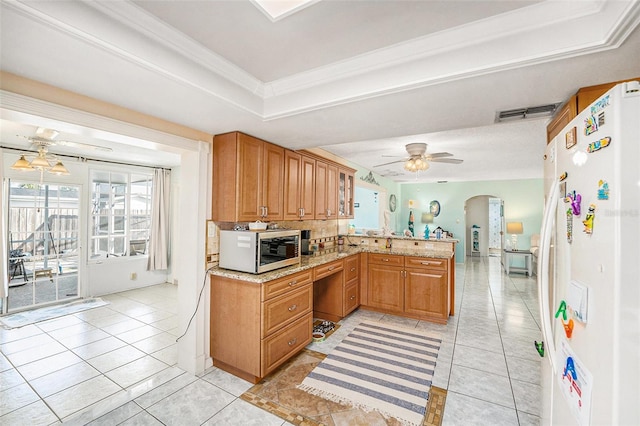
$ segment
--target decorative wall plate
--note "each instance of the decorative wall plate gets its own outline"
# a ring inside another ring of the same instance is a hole
[[[436,200],[432,200],[429,205],[431,214],[433,214],[434,217],[437,217],[440,213],[440,203]]]
[[[397,202],[395,194],[391,194],[389,198],[389,209],[392,213],[393,212],[396,210],[397,206]]]

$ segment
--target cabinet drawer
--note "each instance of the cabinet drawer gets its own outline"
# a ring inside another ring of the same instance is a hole
[[[344,293],[344,316],[345,316],[355,309],[355,308],[359,306],[359,296],[358,294],[359,286],[357,281],[352,284],[347,284]]]
[[[447,259],[434,258],[420,257],[410,257],[406,256],[405,259],[405,267],[424,268],[443,270],[446,270],[447,266]]]
[[[348,257],[344,260],[345,282],[348,282],[354,279],[357,279],[359,275],[359,255],[356,255]]]
[[[314,281],[333,274],[334,273],[338,272],[343,270],[343,261],[342,259],[336,260],[320,266],[314,267]]]
[[[404,266],[404,256],[383,254],[377,253],[369,253],[368,258],[369,264],[377,264],[399,266]]]
[[[299,351],[311,342],[311,336],[313,325],[313,316],[310,311],[308,314],[279,332],[262,341],[262,372],[261,376],[264,377]]]
[[[311,312],[313,304],[313,286],[307,285],[300,289],[263,303],[263,321],[262,336],[265,337],[277,331],[289,322],[293,321],[310,312]]]
[[[312,269],[311,269],[289,275],[285,277],[264,283],[262,287],[262,300],[265,301],[277,296],[281,295],[291,290],[297,289],[312,282]]]

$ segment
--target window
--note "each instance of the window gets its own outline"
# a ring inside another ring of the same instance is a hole
[[[92,226],[90,246],[90,259],[142,255],[147,254],[147,250],[151,220],[152,174],[98,171],[91,171],[92,202]]]

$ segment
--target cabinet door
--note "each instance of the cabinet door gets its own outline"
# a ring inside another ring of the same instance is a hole
[[[339,169],[338,186],[338,215],[342,218],[354,218],[353,207],[353,193],[354,177],[353,172],[345,169]]]
[[[326,192],[327,214],[327,218],[336,218],[338,215],[338,166],[329,163],[327,167]]]
[[[313,219],[315,215],[316,179],[316,173],[315,169],[316,165],[316,160],[312,158],[303,155],[301,159],[302,166],[301,171],[300,196],[300,205],[303,210],[303,219]]]
[[[328,207],[327,202],[327,176],[328,164],[320,160],[316,161],[315,174],[316,187],[315,196],[315,219],[327,219],[327,211]]]
[[[263,169],[263,153],[264,141],[239,133],[238,138],[237,174],[236,179],[238,183],[237,188],[238,199],[237,206],[237,221],[254,221],[261,218],[261,212],[262,200],[260,192]]]
[[[283,220],[283,214],[284,160],[284,148],[268,143],[264,142],[262,163],[261,167],[262,173],[262,191],[261,195],[262,202],[262,206],[266,207],[266,220]]]
[[[359,286],[357,280],[345,284],[344,297],[344,307],[343,316],[347,315],[359,306]]]
[[[395,312],[402,312],[404,299],[404,281],[402,276],[403,268],[374,264],[370,264],[368,268],[368,305],[371,306]]]
[[[344,259],[345,282],[350,282],[354,280],[359,283],[359,255],[353,255]]]
[[[446,270],[432,269],[419,269],[407,268],[405,282],[404,307],[405,313],[431,317],[442,322],[446,322],[448,317],[448,278]]]
[[[285,149],[284,194],[284,220],[295,220],[300,219],[302,206],[301,199],[301,191],[302,173],[303,169],[302,164],[302,155]]]

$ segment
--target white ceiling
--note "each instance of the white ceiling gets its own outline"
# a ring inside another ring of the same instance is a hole
[[[552,1],[447,0],[407,1],[319,1],[274,22],[250,1],[126,1],[4,1],[0,3],[0,67],[6,71],[214,134],[240,130],[292,149],[320,147],[398,181],[417,181],[400,166],[372,168],[377,164],[393,160],[382,155],[403,155],[406,142],[427,142],[429,152],[447,151],[464,160],[462,165],[436,164],[417,176],[418,181],[460,181],[541,177],[547,118],[494,124],[495,111],[563,102],[580,87],[640,76],[640,2],[616,0]],[[113,143],[115,155],[127,154],[132,144],[142,151],[130,161],[170,165],[178,161],[175,150],[119,139],[113,134],[95,139],[90,130],[70,127],[61,137],[100,145]],[[0,134],[3,146],[20,143],[15,132],[27,133],[41,123],[22,121],[16,130],[11,115],[3,110]]]

